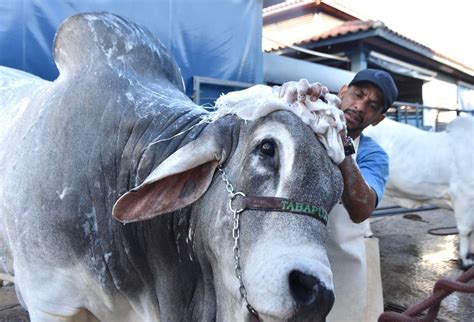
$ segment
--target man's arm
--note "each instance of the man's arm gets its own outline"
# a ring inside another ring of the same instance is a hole
[[[365,181],[354,159],[350,156],[346,156],[343,162],[339,166],[341,172],[343,177],[344,184],[344,188],[342,196],[342,201],[344,206],[349,214],[352,221],[356,223],[359,223],[367,219],[375,209],[377,197],[375,192]]]

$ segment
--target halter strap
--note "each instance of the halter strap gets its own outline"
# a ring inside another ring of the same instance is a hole
[[[325,209],[305,202],[302,202],[284,198],[255,196],[242,196],[241,210],[260,210],[276,212],[287,212],[297,214],[306,215],[317,219],[325,225],[327,225],[328,215]]]

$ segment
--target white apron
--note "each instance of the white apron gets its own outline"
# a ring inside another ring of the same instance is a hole
[[[349,321],[354,322],[367,322],[376,321],[383,312],[383,298],[380,265],[378,238],[372,237],[365,238],[371,235],[369,219],[357,225],[353,223],[343,205],[339,202],[329,214],[327,250],[333,273],[335,292],[335,303],[327,318],[329,322]],[[359,138],[354,141],[354,147],[358,152]]]

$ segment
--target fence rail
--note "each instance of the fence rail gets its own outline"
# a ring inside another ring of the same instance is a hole
[[[391,206],[389,207],[382,207],[375,209],[373,213],[372,214],[373,217],[382,216],[397,215],[405,213],[410,213],[426,211],[435,210],[439,209],[439,207],[433,206],[425,206],[417,208],[406,208],[398,206]]]
[[[474,110],[460,109],[453,109],[441,107],[434,107],[420,104],[416,103],[398,101],[393,103],[393,105],[386,113],[388,117],[397,121],[403,123],[409,124],[419,128],[425,129],[424,123],[424,115],[423,111],[426,110],[436,111],[434,131],[436,131],[440,128],[438,120],[441,113],[455,113],[454,117],[458,117],[462,113],[468,114],[474,116]]]

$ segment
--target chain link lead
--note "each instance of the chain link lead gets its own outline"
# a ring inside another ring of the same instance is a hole
[[[232,203],[235,200],[236,196],[240,196],[245,197],[245,194],[242,192],[234,192],[234,189],[226,173],[220,164],[217,169],[221,173],[223,181],[225,182],[227,192],[229,193],[229,208],[233,215],[233,224],[232,235],[234,242],[233,252],[235,264],[234,268],[235,274],[239,282],[239,291],[246,305],[247,310],[253,315],[253,317],[260,321],[260,318],[257,311],[252,307],[248,301],[247,296],[247,292],[245,287],[243,283],[241,266],[240,265],[240,213],[243,212],[243,208],[237,209],[233,208]]]

